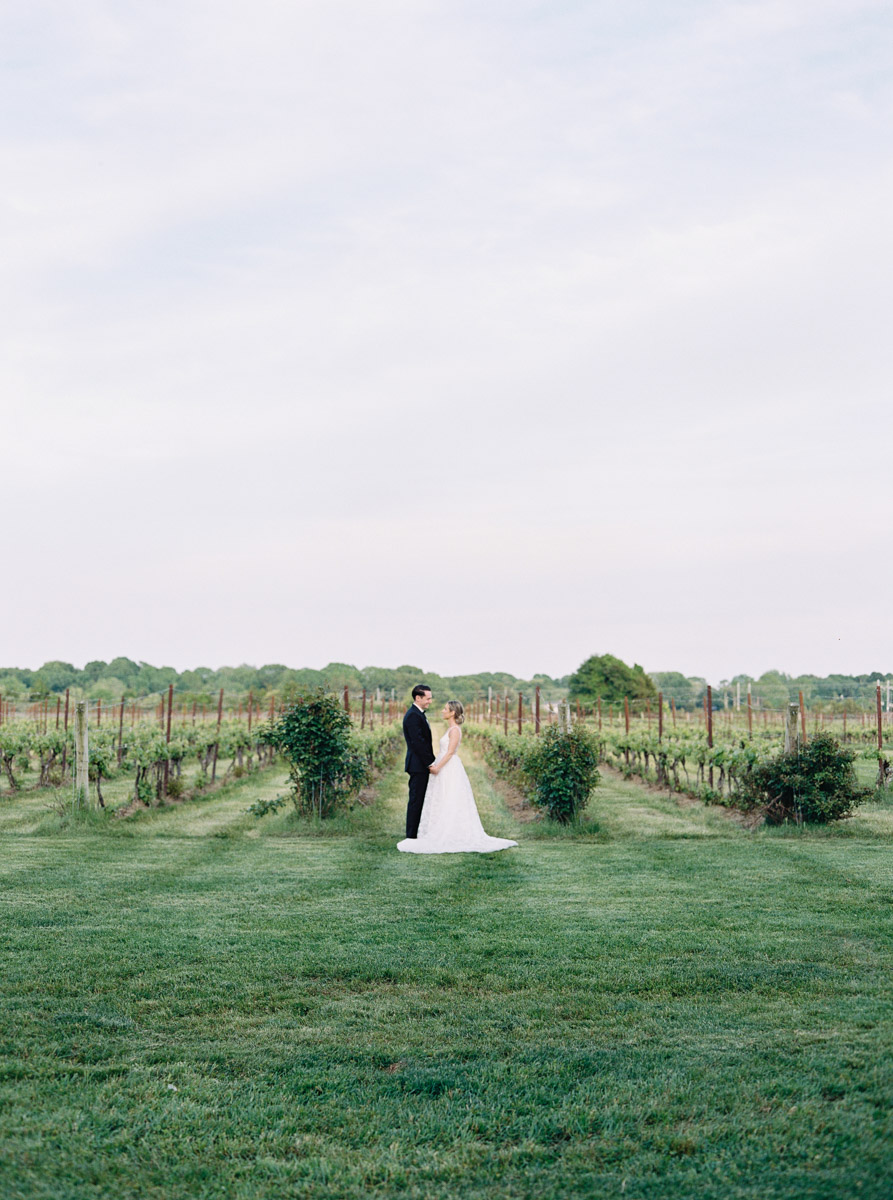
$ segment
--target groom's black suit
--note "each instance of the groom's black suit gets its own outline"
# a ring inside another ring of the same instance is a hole
[[[414,702],[403,718],[403,732],[407,747],[405,770],[409,775],[409,797],[406,816],[406,837],[416,839],[426,791],[430,775],[428,767],[435,759],[430,727],[424,712]]]

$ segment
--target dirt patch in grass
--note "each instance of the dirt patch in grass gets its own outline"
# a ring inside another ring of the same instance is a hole
[[[520,789],[488,772],[490,783],[494,791],[517,820],[523,823],[528,823],[544,819],[544,814],[533,805]]]

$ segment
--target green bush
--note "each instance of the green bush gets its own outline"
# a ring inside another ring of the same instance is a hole
[[[297,811],[303,815],[331,816],[340,804],[363,786],[370,774],[366,756],[356,750],[353,741],[351,720],[337,699],[319,691],[309,695],[298,696],[290,707],[276,720],[263,729],[260,740],[275,747],[287,759],[292,786],[292,797]]]
[[[581,725],[574,725],[567,731],[556,725],[548,728],[533,744],[525,758],[523,770],[534,786],[533,799],[552,819],[562,823],[568,823],[583,810],[599,780],[598,763],[599,757],[597,739]]]
[[[262,817],[272,813],[276,813],[286,802],[286,797],[280,796],[276,796],[275,798],[269,799],[260,798],[249,806],[246,812],[258,817]]]
[[[739,807],[753,809],[762,808],[768,824],[778,824],[791,820],[798,822],[825,823],[848,816],[855,807],[871,795],[871,790],[858,785],[853,764],[856,753],[842,748],[837,740],[827,733],[818,733],[797,753],[782,753],[753,765],[747,786],[739,797]]]

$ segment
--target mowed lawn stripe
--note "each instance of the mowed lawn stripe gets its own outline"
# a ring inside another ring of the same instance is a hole
[[[889,857],[882,841],[752,835],[721,815],[683,806],[680,819],[710,832],[681,838],[668,800],[628,784],[608,782],[591,807],[599,830],[557,838],[512,818],[473,755],[468,764],[488,831],[518,838],[519,848],[494,855],[419,857],[398,854],[406,780],[398,769],[382,779],[377,802],[317,831],[281,813],[258,822],[241,820],[259,785],[251,779],[221,800],[222,826],[182,807],[135,823],[130,837],[88,832],[0,838],[3,941],[0,1194],[12,1197],[452,1197],[456,1196],[823,1197],[889,1195],[893,1098],[889,980],[892,964]],[[654,812],[657,832],[625,831],[624,803]]]

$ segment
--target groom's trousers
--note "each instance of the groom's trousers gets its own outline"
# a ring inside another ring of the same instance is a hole
[[[409,774],[409,797],[406,815],[406,837],[416,839],[427,787],[431,774],[427,771],[423,774],[414,772]]]

